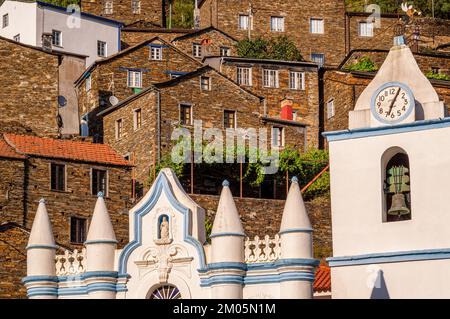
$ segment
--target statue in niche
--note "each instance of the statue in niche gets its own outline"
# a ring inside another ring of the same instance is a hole
[[[170,227],[167,215],[162,215],[159,220],[159,227],[158,232],[159,230],[159,235],[157,240],[155,240],[155,243],[160,245],[164,244],[168,244],[172,242],[172,239],[170,239]]]

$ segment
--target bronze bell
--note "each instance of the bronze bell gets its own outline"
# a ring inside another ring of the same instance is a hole
[[[393,195],[391,208],[388,210],[388,214],[397,216],[406,215],[410,213],[410,211],[407,207],[405,199],[405,195],[402,193],[398,193]]]

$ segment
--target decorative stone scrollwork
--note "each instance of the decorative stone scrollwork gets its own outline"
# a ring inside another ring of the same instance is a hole
[[[57,255],[55,258],[56,275],[59,276],[71,275],[83,273],[86,271],[85,265],[86,263],[86,251],[84,247],[81,251],[75,250],[72,252],[68,250],[65,250],[64,255]]]
[[[245,241],[245,263],[252,263],[271,262],[280,259],[281,249],[281,244],[280,237],[277,233],[274,238],[270,238],[267,234],[262,240],[259,236],[255,236],[253,240],[247,237]]]

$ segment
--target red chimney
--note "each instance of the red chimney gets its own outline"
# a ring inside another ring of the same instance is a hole
[[[281,119],[286,120],[293,120],[293,105],[292,101],[288,99],[284,99],[281,103]]]

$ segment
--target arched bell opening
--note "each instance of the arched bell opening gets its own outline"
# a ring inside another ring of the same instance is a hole
[[[411,212],[411,197],[410,174],[410,169],[409,158],[405,150],[399,147],[392,147],[385,152],[382,157],[383,194],[383,222],[392,222],[410,220],[412,215]]]
[[[161,285],[157,287],[150,291],[147,297],[147,299],[182,299],[182,297],[180,291],[176,286],[168,284],[164,285]]]

